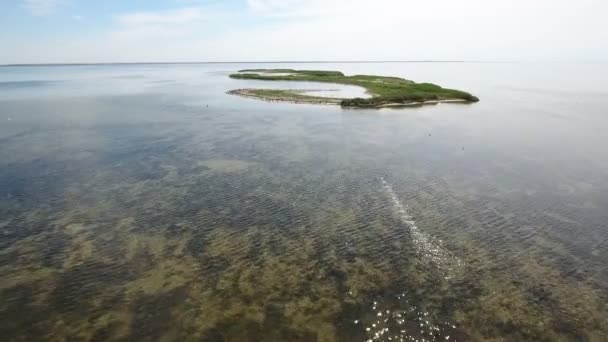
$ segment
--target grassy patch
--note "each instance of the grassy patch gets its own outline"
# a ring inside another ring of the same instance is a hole
[[[343,72],[335,71],[311,70],[306,70],[284,69],[245,69],[238,72],[243,73],[250,73],[283,74],[288,73],[295,74],[313,76],[344,76]]]

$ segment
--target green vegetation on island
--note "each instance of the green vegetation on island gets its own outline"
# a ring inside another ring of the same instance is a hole
[[[333,104],[339,104],[344,107],[352,107],[375,108],[390,106],[409,105],[443,102],[478,102],[478,98],[464,91],[444,88],[431,83],[417,83],[403,78],[371,75],[361,75],[347,76],[338,71],[303,70],[285,69],[245,69],[229,76],[234,79],[278,81],[301,81],[331,83],[364,87],[371,96],[370,98],[357,98],[341,99],[304,95],[305,91],[293,90],[251,89],[236,89],[228,93],[269,100]]]

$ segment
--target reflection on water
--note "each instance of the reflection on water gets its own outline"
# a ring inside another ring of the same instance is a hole
[[[257,102],[224,94],[230,89],[259,86],[259,82],[228,79],[228,73],[254,65],[202,65],[0,68],[2,82],[49,81],[29,87],[2,87],[0,95],[0,331],[5,340],[370,341],[582,340],[601,341],[608,337],[607,215],[608,191],[605,103],[587,92],[577,76],[592,82],[597,71],[584,65],[568,75],[569,85],[580,84],[579,101],[564,101],[553,92],[508,91],[525,80],[535,89],[554,86],[563,73],[546,71],[546,65],[406,64],[375,64],[315,65],[314,69],[342,70],[350,74],[389,74],[466,89],[480,95],[482,102],[471,106],[438,106],[400,110],[343,110],[338,107]]]
[[[386,182],[384,178],[381,178],[382,185],[388,194],[399,216],[409,229],[412,242],[416,249],[419,257],[423,258],[426,262],[434,264],[442,274],[446,280],[452,278],[462,267],[462,261],[445,248],[442,241],[426,234],[419,229],[413,217],[409,213],[406,208],[401,202],[391,186]]]
[[[365,329],[368,337],[367,341],[455,341],[466,339],[466,335],[462,335],[453,323],[438,320],[429,313],[418,308],[414,305],[410,304],[406,293],[396,295],[393,301],[386,306],[375,301],[370,305],[372,310],[367,321]],[[354,323],[359,325],[359,320],[355,320]],[[392,309],[385,309],[389,307]]]

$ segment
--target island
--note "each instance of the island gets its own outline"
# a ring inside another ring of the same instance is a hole
[[[413,106],[446,102],[471,103],[480,101],[477,97],[463,91],[445,88],[431,83],[417,83],[413,81],[397,77],[366,75],[347,76],[338,71],[279,69],[246,69],[230,75],[234,79],[273,81],[298,81],[315,82],[357,86],[364,88],[370,96],[369,98],[339,98],[314,96],[305,94],[314,90],[298,89],[261,89],[247,88],[231,90],[229,94],[271,101],[284,101],[296,103],[327,104],[338,105],[348,108],[378,108],[404,106]]]

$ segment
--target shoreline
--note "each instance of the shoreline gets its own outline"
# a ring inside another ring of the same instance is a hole
[[[294,98],[275,96],[267,96],[256,94],[253,92],[260,89],[248,88],[243,88],[231,90],[226,92],[226,94],[238,96],[246,98],[261,100],[269,102],[281,102],[299,104],[306,104],[329,105],[340,105],[342,98],[327,98],[315,97],[309,96],[308,100],[306,95],[301,95],[300,94],[301,98]],[[297,95],[297,92],[305,92],[310,90],[304,89],[292,89],[287,91],[292,91],[294,96]]]
[[[340,106],[343,98],[331,98],[311,97],[308,100],[306,95],[301,95],[301,98],[293,98],[277,96],[266,96],[253,93],[260,89],[252,88],[241,88],[232,90],[226,92],[226,94],[270,102],[280,102],[298,104],[333,105]],[[377,109],[388,108],[411,107],[429,105],[435,105],[443,103],[453,103],[468,104],[472,102],[462,99],[443,99],[439,100],[432,100],[404,103],[388,103],[376,106],[341,106],[343,108],[350,109]],[[302,92],[311,91],[308,89],[286,89],[286,91],[292,91],[296,96],[298,92]]]

